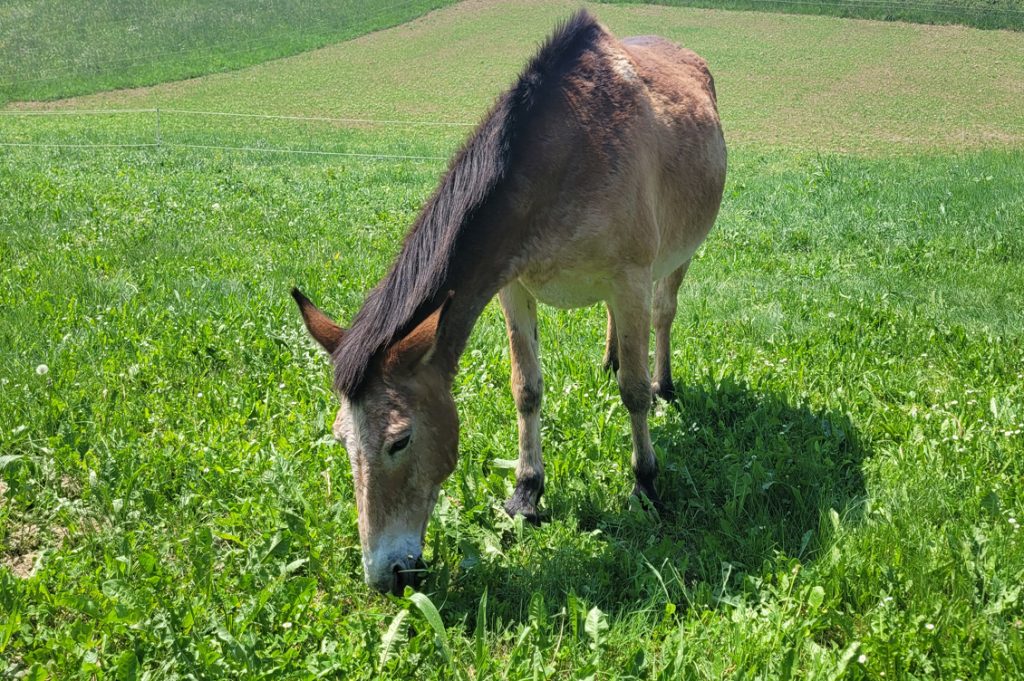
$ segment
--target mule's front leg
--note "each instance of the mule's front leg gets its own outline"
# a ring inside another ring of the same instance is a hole
[[[658,468],[649,432],[648,415],[652,401],[651,383],[648,362],[648,355],[651,313],[651,295],[650,272],[645,270],[634,275],[620,285],[610,305],[615,321],[618,345],[619,367],[617,375],[621,398],[630,415],[633,445],[632,465],[636,480],[633,494],[646,497],[657,509],[662,510],[662,504],[654,486]]]
[[[540,409],[542,401],[543,383],[540,366],[536,299],[520,284],[514,281],[500,291],[499,298],[505,317],[511,357],[511,385],[518,415],[519,441],[519,456],[516,474],[516,486],[512,496],[505,504],[505,510],[511,516],[521,515],[534,524],[540,523],[537,508],[544,486],[544,470],[540,440]]]

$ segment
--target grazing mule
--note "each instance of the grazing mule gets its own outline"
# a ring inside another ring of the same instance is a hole
[[[457,464],[459,421],[452,393],[453,379],[472,328],[486,305],[497,293],[504,313],[511,354],[511,384],[518,416],[519,452],[515,489],[504,510],[537,523],[537,505],[544,488],[539,413],[543,394],[537,328],[537,300],[566,309],[606,301],[608,313],[606,367],[614,371],[631,422],[634,492],[661,506],[653,483],[658,469],[647,424],[653,394],[673,399],[669,341],[679,287],[692,257],[712,227],[720,205],[726,171],[726,155],[712,77],[703,58],[657,36],[617,39],[584,10],[557,28],[508,91],[503,94],[460,151],[415,222],[387,276],[370,292],[347,330],[337,325],[297,290],[292,291],[311,336],[330,354],[340,407],[332,430],[350,454],[366,583],[398,593],[419,581],[424,534],[441,485]],[[648,369],[649,330],[653,322],[656,348],[653,384]]]

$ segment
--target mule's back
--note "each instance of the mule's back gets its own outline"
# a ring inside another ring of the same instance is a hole
[[[689,259],[712,228],[724,188],[726,153],[719,120],[713,79],[705,61],[695,53],[654,35],[620,40],[603,29],[599,38],[562,80],[563,102],[536,136],[538,155],[525,171],[534,196],[543,196],[542,213],[525,218],[538,225],[536,245],[520,278],[543,301],[567,308],[609,299],[610,272],[630,267],[649,268],[654,279],[663,277]]]

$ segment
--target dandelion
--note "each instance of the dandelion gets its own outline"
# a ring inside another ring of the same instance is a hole
[[[46,375],[49,371],[49,367],[45,364],[41,364],[36,367],[36,373],[41,376]]]

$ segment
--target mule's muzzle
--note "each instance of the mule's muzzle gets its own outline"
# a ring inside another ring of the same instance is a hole
[[[406,586],[416,589],[423,580],[426,573],[426,566],[421,557],[409,558],[402,561],[397,561],[391,565],[392,569],[391,593],[398,596],[403,595]]]

